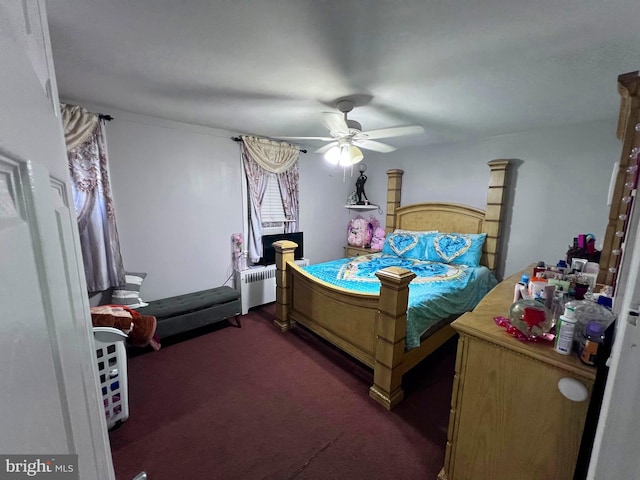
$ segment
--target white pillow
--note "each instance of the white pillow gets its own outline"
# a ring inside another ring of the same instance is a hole
[[[126,285],[120,286],[115,288],[112,293],[112,304],[123,305],[133,309],[147,306],[149,304],[140,299],[140,291],[143,281],[147,274],[143,273],[126,272]]]

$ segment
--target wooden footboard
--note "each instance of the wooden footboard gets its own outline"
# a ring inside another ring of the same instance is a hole
[[[409,291],[408,286],[415,274],[405,269],[390,267],[376,273],[381,282],[380,295],[352,292],[316,279],[300,268],[294,261],[294,251],[297,245],[293,242],[281,241],[273,244],[276,251],[276,316],[275,325],[284,332],[299,323],[370,367],[374,370],[374,383],[370,389],[370,396],[389,410],[401,401],[404,395],[401,384],[403,374],[408,370],[403,363],[405,354],[406,318]]]
[[[454,329],[447,325],[433,333],[416,348],[405,352],[406,320],[410,282],[416,275],[405,269],[390,267],[376,272],[381,284],[379,295],[352,292],[319,280],[308,274],[294,263],[294,251],[297,245],[289,241],[274,242],[276,254],[276,326],[284,332],[299,323],[337,346],[374,370],[374,382],[369,391],[371,397],[390,410],[401,401],[404,395],[401,383],[405,373],[455,334]],[[491,169],[486,210],[452,203],[434,202],[400,206],[403,170],[388,170],[387,218],[386,229],[388,234],[396,228],[418,231],[435,230],[445,233],[487,234],[480,263],[495,272],[498,266],[498,256],[504,195],[507,183],[509,160],[493,160],[487,163]]]

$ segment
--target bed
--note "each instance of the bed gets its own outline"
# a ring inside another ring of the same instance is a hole
[[[295,242],[280,241],[273,244],[276,251],[276,325],[283,333],[299,323],[373,369],[373,384],[369,390],[370,396],[390,411],[405,397],[402,387],[402,376],[455,334],[450,323],[456,316],[441,318],[425,335],[421,335],[417,345],[407,345],[407,320],[410,301],[410,283],[417,275],[410,270],[397,265],[382,268],[374,273],[379,281],[379,292],[350,290],[341,285],[317,277],[294,262]],[[434,202],[400,206],[403,171],[396,169],[387,171],[387,207],[385,231],[390,234],[398,230],[439,232],[477,235],[486,234],[478,262],[495,274],[498,260],[504,196],[507,185],[509,160],[493,160],[487,163],[491,169],[485,210],[453,203]],[[415,343],[415,339],[409,337],[409,343]]]

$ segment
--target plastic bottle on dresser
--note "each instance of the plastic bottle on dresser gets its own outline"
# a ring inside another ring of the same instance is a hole
[[[536,265],[533,270],[533,277],[543,276],[543,275],[546,271],[546,265],[544,261],[538,261]]]
[[[527,298],[527,288],[529,281],[529,277],[527,274],[523,274],[521,278],[520,282],[516,283],[514,293],[514,303],[522,299]]]
[[[584,344],[581,344],[580,348],[579,357],[583,363],[593,366],[596,364],[599,347],[604,343],[604,325],[603,325],[597,321],[590,321],[586,324],[585,331],[585,337]]]
[[[556,327],[556,333],[554,345],[554,350],[561,354],[568,355],[571,353],[573,342],[576,323],[574,308],[565,305],[565,311],[559,318]]]
[[[566,260],[560,259],[557,264],[557,269],[561,272],[559,273],[565,274],[568,267]]]

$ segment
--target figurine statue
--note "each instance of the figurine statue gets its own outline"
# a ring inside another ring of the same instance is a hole
[[[359,205],[368,205],[369,202],[364,190],[364,185],[368,177],[361,171],[359,176],[356,181],[356,192],[358,200],[357,203]],[[363,199],[364,196],[364,201]]]

